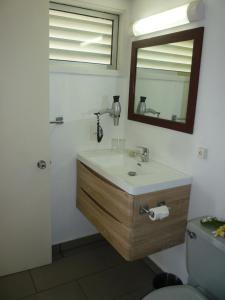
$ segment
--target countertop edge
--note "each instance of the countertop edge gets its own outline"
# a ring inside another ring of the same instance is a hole
[[[83,155],[77,154],[77,159],[92,169],[101,176],[104,177],[113,184],[117,186],[126,192],[131,195],[136,196],[153,192],[174,188],[181,186],[189,185],[193,182],[191,177],[181,179],[173,180],[175,181],[170,181],[163,183],[152,184],[151,186],[143,186],[136,188],[134,188],[130,186],[124,182],[118,182],[117,178],[109,174],[102,169],[92,163],[82,156]]]

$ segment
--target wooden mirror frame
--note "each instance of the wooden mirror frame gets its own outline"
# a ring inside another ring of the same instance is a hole
[[[196,106],[197,98],[198,87],[200,68],[202,48],[204,29],[204,27],[199,27],[199,28],[178,32],[170,34],[147,39],[135,41],[132,43],[131,58],[130,79],[129,96],[128,115],[128,119],[157,126],[171,129],[191,134],[193,133]],[[184,41],[188,40],[193,40],[193,50],[192,63],[190,77],[190,82],[189,87],[187,108],[186,121],[185,123],[175,122],[171,120],[163,119],[137,114],[134,111],[136,78],[137,52],[139,48],[154,46],[159,45]]]

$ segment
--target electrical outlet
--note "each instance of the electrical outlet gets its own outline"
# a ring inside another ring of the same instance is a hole
[[[205,159],[203,160],[207,159],[208,155],[208,149],[203,147],[199,147],[197,151],[197,157],[201,159]]]

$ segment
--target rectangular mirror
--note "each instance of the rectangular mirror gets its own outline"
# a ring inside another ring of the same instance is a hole
[[[157,37],[149,39],[136,41],[132,43],[132,51],[130,81],[129,104],[128,119],[185,132],[192,133],[193,129],[197,94],[201,55],[203,35],[203,27],[185,31]]]

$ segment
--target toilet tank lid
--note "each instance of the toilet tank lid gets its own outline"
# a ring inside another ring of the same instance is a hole
[[[204,239],[206,240],[214,246],[221,250],[221,251],[225,252],[225,238],[219,237],[215,237],[212,232],[214,231],[211,229],[209,229],[201,224],[200,221],[203,217],[198,217],[200,218],[193,219],[188,222],[187,229],[196,233],[199,237]]]

